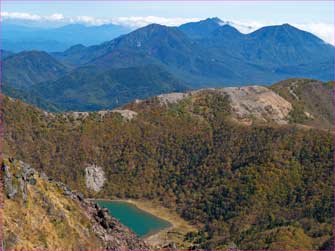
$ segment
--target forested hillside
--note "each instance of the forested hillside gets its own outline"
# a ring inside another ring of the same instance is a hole
[[[179,93],[164,95],[142,101],[137,100],[117,110],[88,113],[65,113],[57,114],[47,113],[16,100],[5,97],[3,107],[5,126],[4,152],[32,164],[36,169],[44,172],[88,196],[111,198],[144,198],[158,201],[164,206],[175,209],[181,216],[194,224],[200,229],[198,233],[184,236],[195,244],[192,248],[221,249],[236,247],[243,249],[331,249],[333,236],[333,152],[332,111],[325,107],[319,108],[312,107],[320,92],[325,100],[322,104],[333,104],[330,84],[306,80],[293,79],[273,86],[269,89],[264,87],[229,88],[197,91],[185,94]],[[100,166],[106,178],[102,188],[95,191],[87,187],[85,172],[90,165]],[[294,103],[288,87],[297,83],[303,90],[294,92],[301,102]],[[321,121],[328,121],[325,125],[319,126]],[[306,116],[301,120],[299,114]]]

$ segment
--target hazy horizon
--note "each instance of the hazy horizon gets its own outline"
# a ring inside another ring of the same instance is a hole
[[[156,23],[171,26],[176,26],[184,23],[197,21],[212,17],[217,17],[226,22],[230,22],[243,33],[248,33],[264,26],[283,24],[288,23],[300,29],[311,32],[318,36],[327,42],[334,44],[334,16],[333,11],[334,7],[332,1],[319,1],[313,2],[309,1],[277,2],[200,2],[183,1],[181,2],[154,2],[150,1],[134,2],[117,2],[113,1],[107,2],[86,2],[81,5],[79,1],[71,2],[73,1],[49,2],[34,1],[17,2],[1,1],[1,20],[4,22],[28,26],[47,27],[58,27],[70,24],[98,25],[109,24],[121,25],[135,29],[151,23]]]

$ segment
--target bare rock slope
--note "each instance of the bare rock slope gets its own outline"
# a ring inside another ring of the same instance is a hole
[[[245,121],[249,119],[256,119],[263,122],[275,122],[279,124],[287,124],[290,111],[292,110],[292,104],[269,88],[262,86],[247,86],[245,87],[231,87],[216,89],[211,88],[209,89],[203,89],[186,93],[178,93],[162,94],[157,97],[159,102],[163,105],[175,104],[185,99],[200,96],[207,92],[210,93],[218,93],[228,97],[232,111],[233,117],[239,121]]]
[[[234,120],[249,125],[256,121],[265,123],[272,122],[281,125],[293,123],[316,127],[326,129],[331,129],[333,122],[333,95],[332,82],[326,83],[314,80],[306,79],[289,79],[270,86],[259,86],[255,85],[242,87],[230,87],[215,89],[214,88],[197,90],[186,93],[177,93],[163,94],[156,97],[161,105],[170,105],[178,103],[183,100],[192,99],[202,96],[206,93],[218,93],[228,97],[231,109],[231,114]]]
[[[229,96],[233,113],[239,118],[243,118],[254,117],[265,122],[271,120],[280,124],[284,124],[288,123],[288,114],[292,109],[292,105],[287,101],[283,98],[271,90],[265,87],[261,86],[248,86],[246,87],[236,87],[224,88],[220,90],[220,92]]]

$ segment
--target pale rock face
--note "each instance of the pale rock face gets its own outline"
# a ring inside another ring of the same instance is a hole
[[[168,93],[170,94],[166,94],[158,95],[157,97],[161,104],[166,104],[164,105],[176,103],[182,100],[189,95],[191,94],[187,93]]]
[[[80,118],[84,119],[88,117],[89,116],[89,112],[68,112],[63,115],[67,116],[71,116],[75,119],[79,119]]]
[[[164,94],[157,96],[161,104],[170,104],[177,103],[190,95],[193,96],[205,91],[214,91],[220,93],[229,97],[233,115],[238,122],[248,125],[252,122],[252,118],[255,118],[261,121],[266,122],[273,121],[279,124],[288,124],[288,115],[292,108],[292,104],[271,90],[263,86],[247,86],[245,87],[230,87],[218,89],[211,88],[194,91],[187,93],[176,93]]]
[[[102,117],[103,117],[109,113],[109,111],[107,110],[100,110],[102,111],[98,111],[98,114]]]
[[[288,124],[288,114],[292,109],[292,105],[286,100],[271,90],[265,87],[261,86],[248,86],[246,87],[231,87],[219,89],[221,93],[229,96],[233,113],[239,119],[250,117],[254,117],[262,121],[266,122],[271,120],[279,124]]]
[[[105,174],[102,167],[95,165],[90,165],[85,168],[86,187],[95,191],[95,192],[99,192],[102,188],[106,179],[105,176]]]
[[[137,112],[126,109],[116,109],[111,112],[119,113],[123,118],[124,118],[128,120],[131,120],[137,116]]]
[[[305,111],[304,114],[308,117],[306,118],[313,119],[314,119],[314,116],[308,112]]]

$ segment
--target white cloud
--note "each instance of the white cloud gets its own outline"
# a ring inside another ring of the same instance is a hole
[[[169,18],[153,16],[140,16],[120,17],[116,17],[108,19],[97,18],[89,16],[78,16],[76,17],[69,18],[69,22],[74,23],[83,23],[89,25],[115,24],[129,27],[133,28],[137,28],[145,26],[149,24],[156,23],[169,26],[176,26],[184,23],[202,20],[199,18],[183,18],[177,17],[173,18]]]
[[[318,36],[325,41],[329,43],[334,45],[334,26],[333,24],[321,23],[311,23],[307,24],[297,24],[293,25],[300,29],[308,31]]]
[[[79,23],[94,26],[106,24],[111,23],[110,20],[104,19],[95,18],[90,16],[79,16],[75,17],[72,17],[67,20],[70,23]]]
[[[59,13],[55,13],[51,15],[47,16],[42,16],[34,14],[19,12],[1,12],[1,19],[4,20],[8,19],[17,20],[21,20],[40,21],[60,21],[65,20],[63,14]]]
[[[133,17],[122,17],[112,18],[111,21],[112,23],[117,24],[123,25],[135,28],[142,27],[149,24],[156,23],[169,26],[176,26],[189,22],[193,22],[201,20],[201,18],[185,18],[177,17],[171,18],[152,16],[147,16],[143,17],[139,16]]]
[[[138,28],[152,23],[156,23],[169,26],[177,26],[189,22],[193,22],[201,20],[201,18],[190,18],[174,17],[170,18],[153,16],[139,16],[121,17],[117,17],[106,19],[89,16],[84,16],[64,17],[62,13],[57,13],[47,16],[43,16],[29,13],[15,12],[1,12],[1,20],[11,19],[14,20],[28,20],[38,22],[49,21],[61,24],[72,23],[80,23],[88,25],[93,25],[114,24],[126,26],[133,28]],[[331,44],[334,44],[334,25],[329,23],[323,23],[292,23],[292,25],[298,28],[312,33],[318,36],[325,41]],[[282,24],[280,23],[268,22],[232,20],[233,21],[223,22],[223,25],[227,23],[235,27],[243,33],[249,33],[262,27],[270,25]]]
[[[64,19],[64,18],[63,14],[57,13],[55,13],[53,14],[44,18],[48,19],[46,20],[55,21],[59,21]]]
[[[28,13],[14,12],[1,12],[1,18],[6,19],[15,19],[32,20],[37,21],[41,19],[41,16],[33,14]]]
[[[149,24],[154,23],[158,23],[163,25],[174,26],[182,24],[187,22],[198,21],[201,19],[199,18],[180,18],[182,17],[169,18],[153,16],[138,16],[122,17],[118,17],[107,19],[98,18],[90,16],[83,16],[65,17],[59,13],[55,13],[51,15],[47,16],[43,16],[34,14],[18,12],[1,12],[1,19],[12,19],[38,21],[56,21],[68,23],[81,23],[89,25],[115,24],[136,28],[142,27]]]

